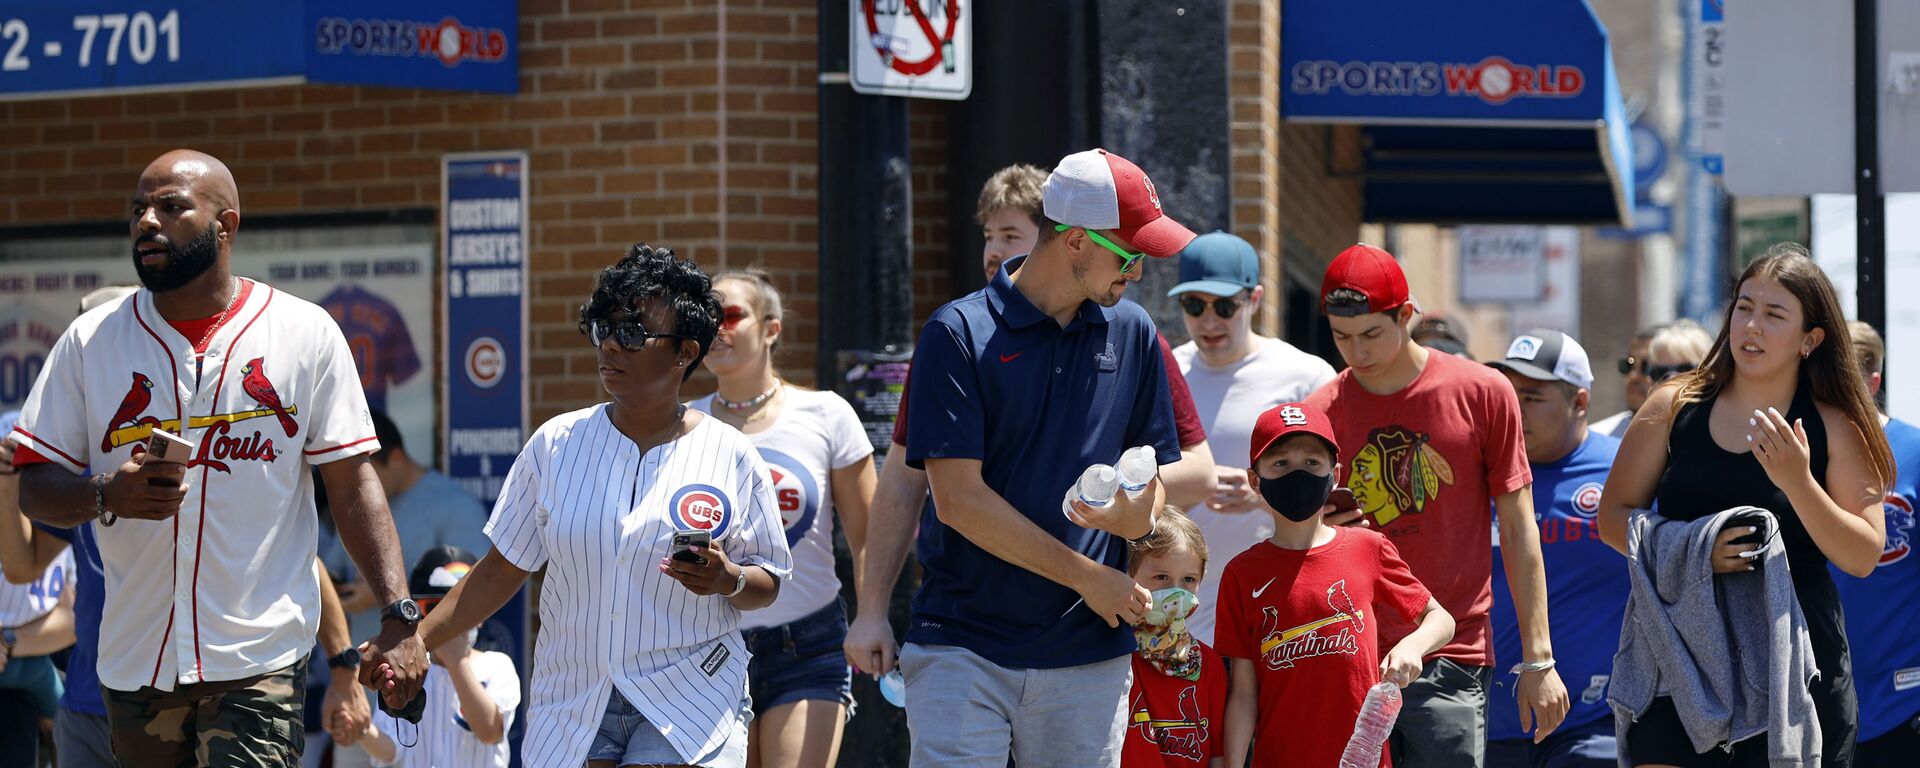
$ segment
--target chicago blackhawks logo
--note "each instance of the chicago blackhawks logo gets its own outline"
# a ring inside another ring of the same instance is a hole
[[[1378,525],[1384,526],[1406,514],[1421,512],[1445,487],[1455,484],[1454,472],[1446,458],[1430,445],[1430,436],[1403,427],[1391,426],[1374,430],[1355,456],[1348,483],[1362,509]]]
[[[198,441],[194,456],[186,465],[190,467],[203,466],[213,470],[231,473],[231,461],[275,461],[282,453],[269,432],[281,431],[290,439],[298,433],[298,424],[293,417],[299,412],[298,405],[285,405],[267,375],[263,358],[255,358],[240,368],[240,387],[258,407],[250,410],[189,417],[184,428],[179,419],[161,419],[144,413],[151,405],[155,381],[140,371],[131,372],[130,387],[103,432],[101,450],[106,453],[133,444],[136,455],[145,451],[143,444],[156,428]],[[277,419],[278,430],[253,430],[251,434],[237,434],[234,427],[246,422],[270,417]]]

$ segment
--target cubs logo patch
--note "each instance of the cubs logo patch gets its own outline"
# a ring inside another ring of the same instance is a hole
[[[763,460],[767,463],[773,483],[773,488],[789,547],[795,546],[812,529],[818,516],[821,497],[814,476],[796,459],[780,451],[762,447],[759,451]]]
[[[1910,554],[1912,547],[1912,536],[1916,523],[1915,507],[1912,501],[1899,493],[1889,493],[1884,497],[1885,529],[1885,543],[1878,565],[1887,565],[1901,561]]]
[[[669,505],[674,521],[680,530],[708,531],[716,535],[725,529],[731,515],[731,502],[723,492],[713,486],[702,484],[692,484],[679,489],[671,496]]]
[[[1574,492],[1571,498],[1572,505],[1576,512],[1585,517],[1594,517],[1597,513],[1604,488],[1603,484],[1596,482],[1588,482],[1578,487]]]

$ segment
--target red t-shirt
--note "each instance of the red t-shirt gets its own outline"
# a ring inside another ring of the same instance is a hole
[[[1531,472],[1524,450],[1517,397],[1508,379],[1489,367],[1448,354],[1430,352],[1425,369],[1407,387],[1392,395],[1369,394],[1346,369],[1306,400],[1328,413],[1341,447],[1345,485],[1351,488],[1369,523],[1392,540],[1414,573],[1458,623],[1454,639],[1430,657],[1447,657],[1469,665],[1491,666],[1494,662],[1490,623],[1492,499],[1531,484]],[[1383,621],[1381,643],[1389,648],[1412,630],[1412,626],[1389,619]]]
[[[1166,372],[1179,443],[1183,449],[1194,446],[1206,439],[1205,429],[1200,419],[1185,378],[1164,336],[1160,334],[1158,342]],[[906,416],[908,408],[908,394],[911,384],[911,372],[903,386],[892,436],[892,443],[904,446],[906,442]]]
[[[1193,680],[1166,675],[1136,654],[1132,659],[1133,677],[1123,743],[1122,768],[1205,768],[1211,759],[1224,754],[1225,710],[1228,682],[1225,664],[1217,651],[1196,640],[1194,645],[1202,657],[1200,678]]]
[[[1338,765],[1368,689],[1379,680],[1381,620],[1413,621],[1426,606],[1430,594],[1400,558],[1393,544],[1375,531],[1339,527],[1332,542],[1305,551],[1284,549],[1264,540],[1233,559],[1223,571],[1217,608],[1216,647],[1225,656],[1254,662],[1259,687],[1253,765],[1325,768]]]

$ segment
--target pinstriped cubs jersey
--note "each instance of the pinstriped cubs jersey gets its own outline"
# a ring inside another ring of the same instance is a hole
[[[507,768],[510,764],[510,743],[504,738],[497,744],[485,744],[475,737],[461,707],[451,674],[438,664],[429,667],[423,690],[427,700],[419,726],[404,724],[377,708],[372,715],[375,728],[395,743],[396,753],[394,762],[372,761],[377,766],[399,766],[403,768]],[[504,653],[475,651],[470,654],[469,661],[475,676],[502,717],[502,733],[512,728],[514,714],[521,698],[520,681],[512,659]],[[411,738],[417,730],[417,741]]]
[[[0,627],[14,628],[36,621],[54,610],[64,592],[73,586],[75,563],[70,549],[63,549],[35,581],[26,584],[0,583]]]
[[[612,694],[617,688],[688,762],[720,746],[733,731],[745,690],[748,653],[737,630],[742,616],[724,597],[696,595],[657,569],[677,530],[705,530],[733,563],[760,566],[782,580],[791,572],[791,560],[769,470],[746,435],[704,414],[683,437],[643,452],[611,424],[604,404],[552,418],[531,437],[509,473],[486,530],[500,554],[521,570],[547,569],[539,608],[543,627],[536,645],[523,761],[530,766],[579,766],[584,760]]]
[[[314,568],[317,531],[310,466],[373,451],[378,447],[351,355],[337,326],[321,308],[257,282],[245,280],[230,312],[210,330],[204,353],[160,317],[147,290],[92,310],[71,324],[54,347],[14,429],[18,440],[40,455],[73,473],[113,471],[136,454],[156,426],[196,444],[187,464],[188,493],[174,518],[158,521],[127,519],[95,529],[107,580],[97,669],[103,686],[116,690],[241,679],[287,667],[313,647],[320,601]]]

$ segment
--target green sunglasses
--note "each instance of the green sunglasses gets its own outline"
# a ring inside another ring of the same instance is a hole
[[[1103,236],[1095,230],[1081,227],[1093,241],[1111,251],[1122,259],[1121,274],[1129,274],[1141,259],[1146,258],[1147,254],[1128,252]],[[1074,227],[1066,224],[1057,224],[1055,232],[1063,232]]]

